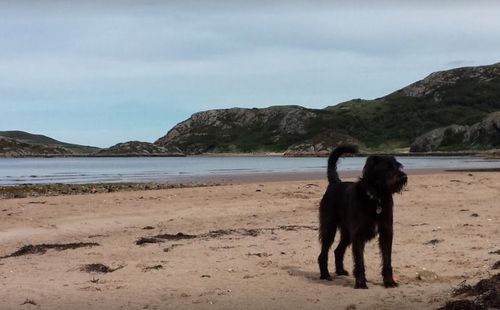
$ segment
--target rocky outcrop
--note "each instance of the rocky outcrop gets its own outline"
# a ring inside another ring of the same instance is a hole
[[[309,139],[305,141],[291,146],[285,151],[284,156],[289,157],[313,157],[328,156],[331,152],[336,146],[344,144],[357,145],[363,147],[362,143],[356,139],[350,136],[343,134],[338,134],[331,132],[326,132],[328,133],[318,135],[312,139]]]
[[[402,89],[397,91],[393,94],[401,95],[411,97],[423,97],[431,94],[440,89],[454,85],[461,81],[472,80],[476,83],[487,83],[500,76],[500,63],[488,66],[468,67],[459,68],[445,71],[434,72],[422,80],[416,82]],[[439,100],[439,96],[437,96],[435,100]]]
[[[174,127],[163,137],[157,140],[154,144],[165,147],[175,146],[188,154],[197,154],[209,152],[240,152],[253,151],[264,145],[282,144],[284,140],[292,140],[308,133],[307,126],[317,115],[311,110],[296,106],[283,106],[261,109],[250,109],[238,108],[211,110],[193,114],[190,118]]]
[[[331,152],[334,147],[330,146],[323,142],[314,143],[310,142],[304,142],[306,143],[301,143],[293,145],[286,150],[284,154],[285,157],[312,157],[327,156]]]
[[[409,151],[414,152],[451,151],[470,150],[479,150],[500,148],[500,112],[495,112],[486,117],[484,120],[471,126],[467,126],[453,125],[435,129],[423,135],[419,136],[411,146]]]
[[[15,139],[2,136],[0,136],[0,157],[34,157],[69,156],[74,154],[73,152],[63,147],[55,146],[51,146],[29,143]]]
[[[467,135],[466,138],[472,147],[477,148],[488,148],[486,147],[499,148],[500,146],[500,111],[491,114],[482,121],[471,126]]]
[[[414,142],[410,147],[410,152],[430,152],[438,150],[446,139],[453,139],[458,136],[460,141],[464,140],[464,136],[468,129],[468,126],[452,125],[447,127],[439,128],[435,129],[416,138]]]
[[[118,157],[139,156],[160,156],[164,157],[185,156],[185,154],[176,147],[163,147],[156,145],[152,143],[136,141],[128,141],[130,142],[120,143],[115,145],[109,148],[101,150],[94,155],[99,156],[114,156]]]

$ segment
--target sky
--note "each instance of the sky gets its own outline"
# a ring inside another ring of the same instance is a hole
[[[182,0],[106,1],[0,0],[0,130],[21,130],[45,135],[67,142],[104,147],[131,140],[152,142],[164,135],[176,124],[203,110],[236,107],[250,108],[292,104],[313,108],[322,108],[355,98],[372,99],[386,95],[436,71],[465,66],[485,65],[500,62],[500,1],[469,1],[453,0],[431,1],[320,1],[308,0],[298,1]]]

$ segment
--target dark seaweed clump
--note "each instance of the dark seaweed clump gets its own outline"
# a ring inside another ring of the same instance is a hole
[[[461,295],[474,297],[474,299],[470,300],[465,299],[461,300],[450,301],[443,307],[437,310],[477,310],[496,309],[500,308],[500,274],[497,274],[487,279],[480,280],[477,284],[473,286],[462,283],[459,287],[454,290],[453,294],[456,296]]]
[[[90,273],[110,273],[120,269],[124,267],[125,266],[120,266],[115,268],[111,268],[103,264],[99,263],[92,263],[94,264],[89,264],[85,265],[80,268],[80,271]]]
[[[159,264],[160,265],[148,266],[144,268],[143,267],[143,272],[146,272],[152,270],[156,270],[163,269],[163,265]]]
[[[195,235],[191,235],[180,232],[176,234],[162,234],[150,237],[143,237],[136,241],[136,245],[142,245],[150,243],[161,243],[165,241],[181,240],[192,239],[198,237]]]
[[[88,243],[81,242],[76,243],[58,244],[48,244],[30,245],[26,245],[20,248],[12,254],[1,257],[0,258],[18,257],[19,256],[35,254],[41,254],[39,255],[45,254],[48,250],[52,249],[58,251],[62,251],[70,249],[75,249],[85,247],[90,247],[99,246],[99,243],[87,242]]]
[[[175,241],[182,240],[199,238],[200,239],[213,239],[231,235],[235,235],[255,237],[259,236],[262,232],[273,232],[277,230],[294,231],[300,230],[302,229],[317,230],[317,226],[297,225],[283,225],[276,228],[253,228],[249,229],[245,228],[235,229],[225,229],[213,230],[203,234],[197,235],[191,235],[180,232],[176,234],[163,234],[147,237],[143,237],[135,241],[136,245],[142,245],[154,243],[162,243],[166,241]]]

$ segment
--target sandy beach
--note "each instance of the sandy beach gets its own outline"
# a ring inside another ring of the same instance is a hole
[[[428,172],[423,174],[411,173],[407,190],[401,195],[395,195],[395,235],[393,257],[394,272],[401,286],[394,289],[384,289],[380,273],[380,260],[377,242],[373,241],[367,246],[365,257],[369,290],[353,290],[353,276],[336,277],[332,282],[320,281],[316,260],[319,250],[317,235],[317,207],[326,186],[326,179],[318,177],[301,180],[256,180],[216,186],[10,199],[0,199],[0,257],[0,309],[436,309],[451,299],[450,292],[462,282],[473,284],[498,272],[491,267],[500,259],[500,207],[500,172]],[[46,249],[39,247],[24,248],[25,252],[10,256],[25,245],[48,245]],[[347,251],[346,268],[352,270],[351,254]]]

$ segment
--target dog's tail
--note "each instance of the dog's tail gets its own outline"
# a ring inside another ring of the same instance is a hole
[[[357,146],[351,145],[343,145],[335,148],[331,153],[328,160],[327,176],[329,184],[336,184],[341,182],[338,175],[337,170],[337,162],[340,157],[344,154],[355,154],[359,152]]]

